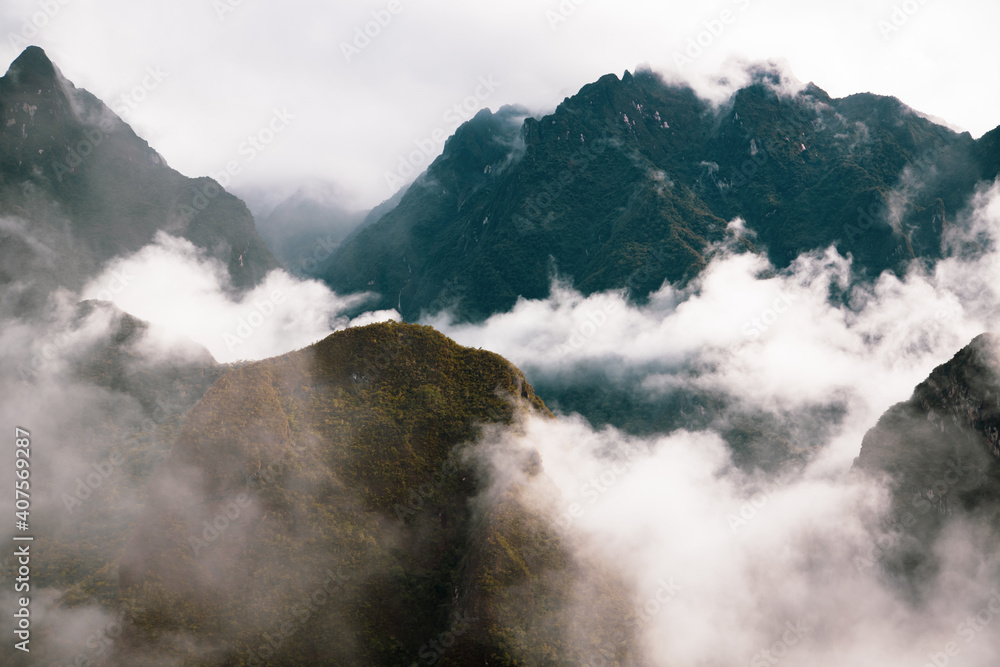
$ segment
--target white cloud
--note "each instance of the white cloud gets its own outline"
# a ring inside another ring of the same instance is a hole
[[[129,257],[112,260],[100,275],[83,289],[82,298],[109,300],[130,314],[200,343],[220,362],[263,359],[305,347],[350,324],[344,312],[361,304],[368,298],[364,295],[339,296],[317,281],[298,279],[281,270],[271,271],[260,285],[241,297],[232,290],[225,267],[217,261],[206,257],[191,242],[159,232],[154,242]],[[391,310],[368,317],[372,321],[397,317]]]
[[[586,297],[557,282],[548,300],[520,300],[513,309],[478,324],[453,324],[446,312],[427,320],[463,344],[495,350],[526,370],[529,378],[550,378],[578,367],[603,367],[609,382],[632,382],[639,375],[650,394],[668,387],[685,386],[722,392],[743,406],[771,412],[787,422],[811,406],[838,402],[847,412],[827,429],[799,428],[814,455],[804,467],[768,476],[738,468],[720,433],[679,431],[654,437],[631,437],[609,427],[596,430],[579,417],[527,420],[521,430],[494,435],[478,448],[495,484],[555,485],[562,494],[549,516],[583,555],[602,555],[607,566],[628,583],[638,605],[650,599],[663,579],[677,582],[681,594],[661,606],[639,638],[642,665],[702,664],[921,665],[962,656],[963,665],[992,666],[1000,646],[993,631],[972,631],[968,618],[986,610],[997,583],[996,535],[957,520],[934,547],[943,564],[940,576],[928,585],[925,604],[914,605],[875,567],[859,567],[857,558],[869,559],[882,533],[878,523],[889,507],[882,488],[850,472],[865,432],[891,404],[907,399],[915,386],[974,337],[993,328],[1000,305],[1000,251],[1000,184],[984,187],[949,232],[949,246],[967,251],[942,260],[930,274],[915,266],[902,279],[890,274],[848,293],[846,303],[831,300],[831,287],[842,292],[849,283],[850,261],[831,250],[802,256],[788,270],[775,273],[764,258],[719,247],[704,272],[685,290],[664,286],[644,305],[629,304],[615,291]],[[531,450],[539,452],[546,475],[544,482],[525,479],[511,462]]]
[[[771,651],[784,664],[909,666],[958,640],[969,665],[988,667],[998,646],[995,634],[985,633],[969,645],[957,638],[955,627],[970,614],[986,607],[998,561],[967,527],[959,526],[939,545],[946,565],[927,605],[910,606],[876,567],[859,567],[856,559],[869,557],[880,534],[872,521],[888,507],[882,490],[843,467],[833,473],[822,463],[773,479],[750,476],[733,466],[725,443],[714,433],[677,432],[668,436],[634,439],[609,428],[597,432],[581,420],[529,418],[518,431],[495,432],[478,447],[479,456],[489,464],[495,491],[514,481],[528,487],[528,498],[551,498],[547,490],[553,484],[561,495],[549,512],[551,522],[583,558],[597,558],[627,584],[636,609],[646,608],[649,622],[630,645],[642,664],[774,665],[762,651]],[[546,475],[529,480],[516,473],[524,452],[538,451]],[[666,604],[652,603],[662,581],[677,585],[680,593]],[[573,618],[594,602],[581,595],[567,612]],[[595,644],[593,664],[600,664]]]
[[[1000,302],[1000,253],[992,251],[942,260],[929,275],[915,266],[902,278],[886,273],[873,285],[855,287],[846,302],[831,303],[831,286],[843,290],[848,284],[850,262],[832,250],[802,256],[787,270],[775,273],[765,258],[754,254],[735,254],[720,246],[702,274],[682,291],[665,284],[645,305],[628,304],[620,292],[606,292],[586,297],[557,282],[549,299],[519,301],[510,312],[498,314],[479,324],[454,324],[446,311],[424,320],[464,345],[494,350],[523,369],[531,381],[575,382],[574,370],[596,368],[606,381],[634,391],[637,381],[647,397],[678,388],[728,396],[741,407],[777,414],[835,404],[847,407],[846,429],[824,453],[831,467],[849,465],[859,450],[862,435],[888,407],[909,397],[916,385],[980,333],[993,329]],[[954,227],[952,244],[975,237],[993,249],[1000,224],[1000,184],[979,193],[970,212]]]

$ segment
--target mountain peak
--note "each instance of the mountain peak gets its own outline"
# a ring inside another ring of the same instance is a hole
[[[43,83],[48,84],[52,83],[57,75],[57,70],[42,48],[35,46],[29,46],[13,61],[8,70],[5,77],[16,83],[23,85]]]

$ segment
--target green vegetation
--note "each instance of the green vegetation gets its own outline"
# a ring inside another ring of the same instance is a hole
[[[220,379],[191,411],[172,452],[153,479],[145,512],[137,523],[121,565],[120,601],[136,611],[120,661],[136,660],[149,646],[184,659],[194,645],[215,647],[222,664],[252,664],[266,636],[282,636],[275,661],[284,664],[426,664],[431,654],[437,664],[564,664],[579,648],[571,647],[572,607],[578,583],[597,566],[574,562],[552,527],[529,507],[516,483],[506,489],[502,500],[483,504],[473,501],[489,485],[466,449],[491,424],[513,429],[524,410],[550,414],[519,371],[493,353],[461,347],[428,327],[386,323],[342,331],[304,350],[233,370]],[[621,616],[623,587],[605,575],[593,614]],[[530,478],[542,474],[538,461],[529,457],[523,470]],[[315,596],[332,576],[336,594]],[[237,514],[233,504],[242,497],[251,499]],[[218,526],[215,536],[204,522]]]
[[[977,142],[922,118],[896,99],[866,94],[834,100],[813,84],[794,97],[776,94],[777,74],[760,70],[750,84],[717,111],[687,88],[666,84],[649,71],[618,78],[609,74],[567,99],[549,117],[524,119],[525,111],[505,106],[496,114],[485,111],[458,129],[441,154],[392,210],[342,245],[325,278],[338,291],[375,290],[384,297],[378,307],[397,308],[409,319],[456,304],[459,316],[473,321],[510,309],[518,297],[545,298],[554,270],[586,294],[625,286],[639,300],[666,281],[683,282],[703,269],[712,244],[723,238],[727,221],[741,215],[756,235],[752,247],[766,253],[780,269],[804,252],[834,245],[853,256],[859,273],[875,276],[915,258],[932,262],[941,256],[941,235],[947,221],[962,207],[980,179],[992,179],[999,169],[994,134]],[[899,186],[906,167],[920,183],[893,225],[883,222],[891,192]]]

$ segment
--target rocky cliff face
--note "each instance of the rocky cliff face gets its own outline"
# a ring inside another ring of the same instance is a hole
[[[917,584],[929,580],[936,570],[938,560],[934,554],[934,541],[952,518],[960,518],[1000,532],[1000,356],[1000,338],[993,334],[984,334],[975,339],[951,360],[934,370],[928,379],[919,385],[910,400],[892,407],[866,435],[854,468],[885,478],[892,493],[892,508],[887,527],[900,538],[885,552],[884,565],[889,571]]]
[[[998,160],[995,137],[988,135],[979,141],[930,122],[894,98],[862,94],[835,100],[812,84],[792,94],[778,73],[759,69],[749,84],[719,108],[697,97],[690,88],[666,83],[651,72],[605,76],[566,100],[550,115],[537,119],[509,106],[494,114],[484,111],[456,131],[441,155],[407,192],[397,207],[341,247],[325,278],[339,291],[371,289],[384,295],[380,307],[398,307],[407,318],[453,305],[463,317],[476,319],[509,309],[518,297],[546,297],[555,270],[585,293],[625,287],[640,298],[666,281],[682,282],[702,269],[710,245],[724,237],[727,222],[740,215],[755,235],[749,247],[766,253],[781,268],[803,252],[835,245],[842,254],[852,254],[859,274],[873,276],[918,257],[930,263],[940,256],[943,229],[980,180],[996,177]]]
[[[39,47],[28,47],[0,80],[0,214],[5,222],[0,227],[0,281],[7,283],[30,280],[37,286],[23,297],[28,307],[57,285],[79,289],[109,258],[134,252],[150,242],[159,229],[185,238],[225,264],[236,288],[251,287],[278,264],[256,232],[253,219],[245,205],[208,178],[189,179],[170,168],[155,150],[97,98],[67,81]]]

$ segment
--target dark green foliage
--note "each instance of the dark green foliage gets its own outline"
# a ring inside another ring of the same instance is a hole
[[[554,531],[511,487],[503,501],[490,503],[475,512],[472,500],[485,486],[464,448],[489,424],[515,426],[519,413],[529,408],[550,414],[517,369],[495,354],[461,347],[429,327],[387,323],[343,331],[299,352],[246,366],[224,375],[190,413],[172,454],[155,476],[144,516],[138,521],[121,566],[120,600],[143,610],[134,620],[119,659],[127,663],[154,646],[180,656],[190,654],[173,639],[178,631],[220,650],[216,659],[224,664],[251,664],[250,651],[291,623],[275,660],[281,664],[406,664],[423,661],[430,650],[442,664],[538,664],[564,662],[572,653],[567,612],[577,581],[595,566],[574,563]],[[244,493],[253,502],[216,537],[208,540],[204,526]],[[330,573],[338,576],[337,592],[304,619],[301,606]],[[619,587],[608,577],[598,610],[620,602]],[[538,461],[529,457],[524,464],[525,475],[540,475]]]
[[[835,100],[812,84],[794,97],[776,94],[777,74],[760,69],[752,85],[737,92],[729,102],[716,110],[687,88],[666,84],[648,71],[620,79],[610,74],[587,86],[543,119],[523,118],[524,112],[507,106],[494,115],[485,110],[457,130],[442,153],[392,210],[341,247],[325,278],[338,291],[374,290],[383,295],[379,307],[399,308],[407,319],[455,305],[463,318],[478,319],[509,309],[518,297],[546,297],[554,269],[585,293],[627,287],[639,299],[666,281],[682,282],[701,271],[710,244],[721,239],[728,220],[741,215],[757,236],[753,244],[783,268],[802,252],[834,245],[854,256],[858,273],[875,276],[915,258],[932,261],[941,256],[941,235],[947,219],[963,206],[978,180],[995,176],[1000,159],[991,135],[977,142],[924,119],[895,99],[866,94]],[[883,222],[890,192],[899,186],[907,166],[919,183],[894,227]]]

